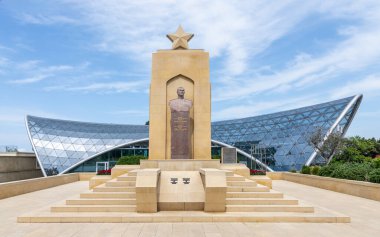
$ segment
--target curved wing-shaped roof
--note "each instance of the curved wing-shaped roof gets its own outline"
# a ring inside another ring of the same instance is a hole
[[[347,130],[362,100],[362,95],[358,95],[329,102],[296,109],[270,114],[252,117],[216,122],[212,122],[212,139],[222,142],[241,149],[247,153],[252,155],[270,166],[273,170],[280,170],[299,169],[305,164],[309,165],[315,158],[317,154],[312,146],[308,143],[310,136],[316,129],[321,128],[328,135],[335,129],[339,129],[344,134]]]
[[[339,127],[344,133],[348,128],[362,99],[361,95],[355,96],[320,104],[282,112],[246,118],[214,122],[211,126],[212,132],[212,140],[235,147],[243,151],[245,155],[250,154],[268,164],[274,170],[287,170],[291,168],[299,168],[303,165],[312,161],[317,156],[314,150],[307,142],[310,135],[317,128],[323,128],[327,134]],[[30,139],[40,165],[45,175],[55,169],[55,172],[62,173],[100,154],[126,144],[130,144],[149,137],[149,125],[127,125],[92,123],[53,119],[26,115],[26,125]],[[252,144],[255,149],[251,150]]]
[[[107,124],[81,122],[44,118],[27,115],[26,122],[30,139],[40,165],[45,175],[49,170],[56,169],[59,173],[93,156],[121,145],[129,143],[133,141],[149,137],[149,126],[145,125],[129,125]]]

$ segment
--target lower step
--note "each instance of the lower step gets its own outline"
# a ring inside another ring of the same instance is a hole
[[[136,188],[134,187],[107,187],[104,186],[100,187],[95,187],[93,190],[93,192],[135,192]]]
[[[247,205],[226,205],[226,211],[229,212],[295,212],[310,213],[314,212],[314,207],[304,206],[292,206],[288,205],[284,206],[280,205],[261,205],[257,206]]]
[[[227,192],[227,198],[283,198],[283,193],[275,192]]]
[[[296,205],[298,204],[298,200],[294,199],[280,199],[260,198],[227,198],[226,200],[226,204],[229,205]]]
[[[234,215],[235,213],[223,215],[218,214],[202,215],[193,214],[191,215],[184,215],[176,214],[172,215],[166,214],[164,215],[156,213],[149,215],[140,215],[133,213],[121,213],[118,215],[105,213],[103,214],[91,215],[91,213],[79,216],[75,214],[70,215],[66,212],[63,216],[58,213],[52,213],[38,216],[22,216],[17,218],[17,223],[130,223],[173,222],[235,222],[243,222],[292,223],[350,223],[350,217],[346,216],[316,215],[308,213],[290,213],[286,214],[268,213],[255,213],[251,215]]]
[[[133,205],[136,203],[136,199],[74,199],[72,200],[66,200],[66,204],[69,205]]]
[[[256,187],[227,187],[227,192],[268,192],[271,190],[267,187],[263,186],[258,186]]]
[[[55,206],[51,207],[51,212],[135,212],[136,210],[136,206],[134,205],[122,205],[112,206],[108,205],[104,206],[91,206],[85,205],[87,206],[81,206],[77,205],[73,206],[64,205],[62,206]]]
[[[80,196],[81,198],[90,199],[102,199],[102,198],[106,199],[110,199],[127,198],[136,198],[136,193],[134,192],[90,192],[88,193],[81,193]]]
[[[131,181],[108,181],[110,182],[106,182],[105,185],[107,187],[135,187],[136,183],[137,182]]]

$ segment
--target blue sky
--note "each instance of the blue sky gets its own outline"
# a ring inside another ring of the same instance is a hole
[[[194,49],[204,49],[210,53],[212,93],[212,121],[265,114],[314,104],[362,93],[364,97],[361,107],[348,132],[349,136],[379,137],[380,131],[380,26],[380,1],[372,1],[224,1],[218,0],[212,1],[174,1],[58,0],[54,1],[0,0],[0,145],[15,145],[24,150],[31,150],[24,123],[25,114],[47,117],[84,121],[130,124],[144,124],[148,119],[151,54],[158,49],[170,49],[171,43],[164,35],[174,32],[180,23],[186,32],[196,34],[188,46]]]

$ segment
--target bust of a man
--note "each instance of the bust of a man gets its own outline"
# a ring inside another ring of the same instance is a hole
[[[178,98],[169,101],[169,105],[172,112],[176,111],[177,112],[183,112],[190,111],[190,110],[192,106],[192,101],[190,100],[184,99],[185,90],[183,87],[179,87],[177,90],[177,92]]]

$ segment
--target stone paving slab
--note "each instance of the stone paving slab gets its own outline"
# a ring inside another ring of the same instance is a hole
[[[0,200],[0,236],[14,237],[25,236],[47,236],[69,236],[76,237],[83,236],[87,237],[92,236],[193,236],[201,237],[206,236],[269,236],[290,236],[294,237],[303,236],[319,236],[323,237],[338,236],[350,237],[355,236],[362,237],[377,236],[380,232],[380,202],[370,200],[298,184],[285,181],[273,181],[274,190],[282,192],[298,199],[302,199],[316,206],[321,206],[342,213],[351,217],[351,223],[275,223],[219,222],[213,223],[209,222],[201,223],[64,223],[17,223],[17,217],[31,211],[48,206],[82,192],[88,189],[88,182],[77,182],[10,198]]]

